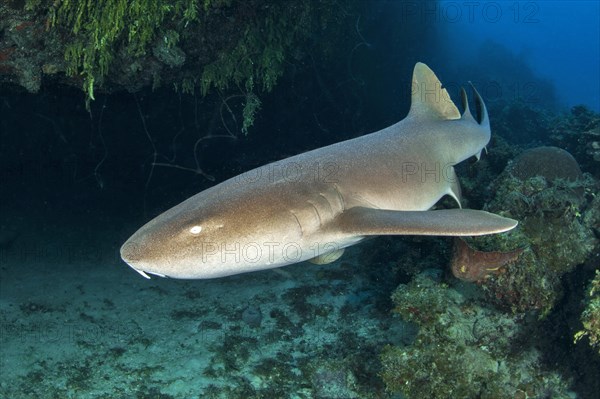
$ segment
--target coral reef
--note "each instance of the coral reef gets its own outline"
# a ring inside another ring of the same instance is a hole
[[[599,355],[600,353],[600,270],[596,270],[595,278],[591,281],[588,294],[589,294],[588,301],[585,309],[581,316],[581,321],[583,325],[583,329],[579,331],[575,334],[575,342],[580,341],[583,337],[587,337],[590,345],[598,350]]]
[[[0,3],[0,82],[22,87],[31,92],[38,92],[42,82],[42,76],[55,77],[58,71],[65,70],[66,66],[63,55],[64,46],[59,35],[55,33],[50,35],[47,31],[46,19],[37,15],[24,1],[11,1]]]
[[[571,109],[570,114],[562,116],[556,119],[552,125],[550,138],[553,143],[558,146],[565,149],[573,154],[583,169],[593,174],[596,178],[600,178],[600,115],[588,109],[584,106],[576,106]]]
[[[545,154],[548,150],[536,150],[520,158],[508,167],[493,184],[496,194],[486,209],[520,220],[519,227],[507,234],[468,239],[471,245],[480,250],[500,250],[505,251],[523,248],[523,255],[502,273],[484,280],[481,284],[491,300],[503,307],[519,312],[537,309],[543,315],[550,311],[561,294],[561,276],[586,260],[598,246],[598,227],[600,223],[600,213],[598,205],[598,195],[599,183],[588,173],[579,179],[571,180],[560,178],[551,180],[556,174],[565,172],[556,170],[573,160],[562,151],[550,150],[563,156],[555,159],[557,168],[550,168]],[[519,169],[519,159],[526,160],[527,167],[532,173],[515,176],[514,171]],[[577,168],[570,168],[574,179],[578,173]]]
[[[556,179],[564,179],[570,181],[575,181],[583,177],[580,167],[574,157],[567,151],[557,147],[543,146],[527,150],[520,154],[511,164],[510,169],[510,173],[518,179],[523,181],[538,176],[543,176],[550,184]]]
[[[547,108],[540,108],[533,102],[518,98],[507,102],[502,106],[499,104],[489,106],[496,108],[493,131],[507,140],[512,144],[523,145],[532,142],[538,142],[547,138],[550,134],[552,123],[552,117]],[[490,116],[492,113],[492,109],[490,109]]]
[[[520,316],[511,316],[498,310],[485,306],[485,300],[464,285],[453,288],[430,278],[428,272],[417,276],[408,284],[399,286],[393,294],[395,310],[403,319],[418,324],[419,330],[415,343],[406,347],[388,345],[381,354],[382,368],[381,375],[389,392],[400,392],[408,398],[514,398],[541,397],[568,398],[567,382],[556,373],[544,370],[540,363],[540,355],[533,345],[521,345],[518,351],[512,349],[519,337],[519,331],[523,322]]]
[[[283,73],[284,65],[294,57],[301,58],[303,45],[326,31],[329,36],[327,43],[316,41],[310,46],[313,52],[325,54],[337,39],[344,40],[343,29],[354,29],[353,21],[348,17],[356,2],[348,3],[341,14],[336,0],[316,2],[305,0],[289,5],[284,2],[269,0],[242,1],[238,0],[144,0],[132,2],[125,0],[81,1],[25,0],[0,3],[0,82],[16,83],[32,92],[38,92],[43,77],[83,88],[88,102],[95,98],[94,90],[112,91],[122,89],[136,91],[145,86],[171,85],[182,92],[193,92],[197,86],[203,95],[214,89],[245,96],[243,133],[246,133],[260,104],[256,94],[271,90]]]
[[[381,376],[390,392],[399,392],[408,398],[448,398],[453,397],[506,398],[548,397],[567,398],[573,395],[567,390],[570,382],[556,371],[547,370],[547,355],[539,350],[538,330],[561,296],[563,275],[589,259],[598,247],[600,208],[599,184],[590,174],[583,174],[573,157],[565,151],[555,148],[545,147],[526,151],[511,162],[490,186],[490,192],[494,194],[486,209],[520,220],[519,228],[506,234],[466,239],[476,250],[459,240],[453,273],[460,279],[475,282],[479,285],[456,283],[456,287],[449,287],[426,273],[418,274],[409,284],[401,284],[392,296],[396,312],[406,321],[416,324],[419,330],[416,340],[408,345],[395,344],[386,347],[381,355],[382,367]],[[491,254],[479,251],[496,251]]]
[[[557,115],[550,114],[547,109],[539,109],[535,104],[517,100],[514,100],[506,103],[490,104],[490,115],[494,107],[496,116],[492,121],[492,129],[494,133],[490,149],[494,156],[489,161],[494,162],[496,166],[506,161],[507,157],[513,158],[516,151],[520,151],[519,146],[528,147],[533,143],[542,143],[555,146],[568,151],[576,160],[582,171],[593,174],[596,178],[600,177],[600,115],[583,106],[574,106],[569,113],[561,113]],[[505,140],[512,146],[506,146]],[[558,163],[554,168],[558,170]]]

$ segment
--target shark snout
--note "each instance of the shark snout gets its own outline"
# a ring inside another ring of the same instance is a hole
[[[145,273],[140,264],[144,253],[144,246],[137,242],[130,239],[121,246],[120,251],[120,255],[123,261],[129,265],[133,269],[139,273],[146,278],[150,277]]]
[[[123,244],[120,250],[120,254],[122,259],[129,264],[134,263],[137,261],[141,260],[142,254],[143,253],[142,246],[137,242],[129,240]]]

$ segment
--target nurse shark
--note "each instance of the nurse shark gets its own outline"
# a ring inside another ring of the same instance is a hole
[[[514,228],[517,221],[480,210],[461,209],[461,190],[453,166],[470,157],[479,157],[490,139],[490,124],[485,104],[473,86],[477,119],[470,112],[465,91],[461,88],[462,115],[432,70],[423,63],[417,63],[413,73],[410,111],[405,119],[380,131],[310,151],[257,168],[225,181],[195,195],[158,216],[143,226],[124,243],[120,251],[122,259],[145,278],[150,274],[165,277],[188,279],[207,279],[284,266],[308,260],[318,263],[329,263],[340,257],[344,249],[372,236],[389,235],[473,236],[505,232]],[[430,210],[445,195],[453,197],[460,208]]]

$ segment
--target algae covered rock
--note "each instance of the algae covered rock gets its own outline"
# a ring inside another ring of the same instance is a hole
[[[497,251],[519,255],[499,271],[474,280],[475,284],[454,281],[457,287],[450,287],[421,274],[408,284],[400,285],[393,294],[394,311],[404,319],[418,326],[419,333],[411,346],[388,345],[381,355],[382,367],[381,376],[389,392],[399,392],[407,398],[520,398],[541,397],[564,398],[573,397],[568,388],[569,382],[556,371],[549,370],[543,360],[544,355],[537,349],[534,332],[562,295],[562,277],[579,265],[590,262],[598,251],[600,232],[600,184],[591,174],[582,174],[573,157],[561,149],[545,147],[526,152],[509,164],[490,187],[495,193],[486,210],[519,220],[519,227],[507,233],[466,239],[469,245],[481,251]],[[600,340],[599,324],[600,314],[596,289],[582,318],[584,329],[577,334],[576,339],[587,337],[596,346]]]
[[[586,307],[581,316],[581,321],[583,325],[583,329],[579,331],[575,334],[575,343],[584,337],[587,337],[590,345],[598,350],[599,355],[600,353],[600,270],[596,270],[596,274],[595,277],[590,284],[589,293],[589,298]]]
[[[540,355],[533,345],[521,346],[518,351],[513,350],[521,329],[523,321],[519,316],[512,316],[485,305],[485,300],[474,291],[469,292],[466,284],[455,289],[431,279],[426,273],[417,276],[408,284],[400,285],[392,295],[396,313],[406,320],[418,324],[419,332],[413,344],[405,347],[388,345],[381,354],[382,368],[381,375],[389,392],[400,392],[407,398],[491,398],[538,397],[568,398],[567,383],[556,373],[544,370],[540,363]]]
[[[593,174],[596,178],[600,177],[600,114],[596,113],[581,105],[572,108],[569,114],[561,117],[554,122],[551,131],[550,137],[554,144],[559,146],[567,150],[575,156],[583,170]]]
[[[49,81],[81,88],[85,92],[87,105],[94,99],[97,92],[138,91],[144,87],[170,86],[181,92],[207,94],[211,92],[227,93],[239,96],[253,94],[250,99],[272,90],[284,73],[285,66],[305,54],[326,59],[331,50],[347,40],[354,28],[359,1],[346,2],[343,14],[336,0],[311,1],[302,0],[292,3],[275,0],[119,0],[105,1],[24,0],[0,2],[0,84],[18,85],[33,93],[38,92],[44,83]],[[252,111],[258,109],[254,103],[243,107],[246,127],[252,124]],[[329,40],[314,40],[326,35]]]
[[[541,311],[542,315],[550,311],[561,294],[561,277],[583,263],[593,254],[599,243],[600,212],[598,195],[600,183],[588,174],[581,175],[572,158],[566,151],[543,147],[520,157],[508,166],[493,184],[496,194],[485,209],[519,220],[519,227],[506,234],[474,238],[469,240],[472,245],[483,250],[513,250],[521,247],[524,253],[501,274],[486,279],[482,284],[490,299],[502,307],[518,312],[533,310]],[[550,159],[545,158],[549,152],[557,156]],[[561,164],[570,166],[561,170]],[[556,166],[550,165],[554,159]]]
[[[522,181],[538,176],[542,176],[550,183],[556,179],[563,179],[571,181],[576,181],[583,177],[580,167],[574,157],[567,151],[557,147],[547,146],[543,146],[527,150],[520,154],[509,167],[510,172],[513,176]]]

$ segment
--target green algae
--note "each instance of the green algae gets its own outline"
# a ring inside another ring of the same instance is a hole
[[[403,319],[412,321],[420,327],[415,343],[407,347],[391,345],[386,346],[381,355],[382,368],[380,375],[390,393],[400,392],[407,398],[485,398],[542,397],[549,394],[554,398],[568,398],[567,383],[558,374],[544,370],[539,354],[533,345],[519,347],[518,352],[512,349],[519,337],[521,319],[487,306],[482,298],[463,290],[458,290],[437,282],[424,274],[416,276],[409,284],[399,286],[393,295],[395,310]]]
[[[125,52],[134,57],[145,54],[150,43],[155,38],[158,29],[166,17],[183,18],[186,23],[192,21],[197,15],[189,10],[197,7],[194,1],[178,1],[174,3],[165,1],[144,0],[126,1],[122,0],[82,1],[60,0],[50,7],[49,14],[50,24],[54,27],[59,25],[67,29],[72,33],[74,41],[66,47],[65,56],[68,65],[67,74],[74,76],[81,74],[83,78],[83,89],[89,100],[94,100],[94,87],[102,82],[107,75],[119,42],[125,42]]]
[[[595,278],[591,281],[588,292],[588,299],[587,304],[581,316],[581,320],[583,328],[575,334],[574,339],[575,342],[587,337],[589,344],[597,350],[600,355],[600,270],[596,270]]]
[[[47,1],[27,0],[26,8],[47,17],[47,28],[57,31],[65,38],[64,53],[67,75],[81,83],[88,107],[98,88],[106,88],[115,83],[134,91],[150,82],[154,88],[160,85],[166,69],[181,69],[180,73],[174,73],[174,88],[185,93],[195,93],[196,87],[203,96],[213,91],[236,93],[244,97],[242,133],[246,135],[261,105],[259,94],[272,90],[284,72],[284,67],[305,43],[314,41],[314,36],[326,31],[333,39],[319,44],[315,51],[325,53],[330,45],[334,46],[335,35],[340,33],[338,29],[354,7],[354,2],[344,5],[344,12],[340,12],[340,4],[335,0],[320,1],[302,0],[291,4],[274,0],[85,0],[80,1],[68,0]]]

